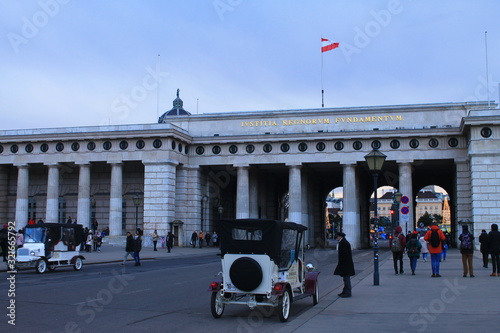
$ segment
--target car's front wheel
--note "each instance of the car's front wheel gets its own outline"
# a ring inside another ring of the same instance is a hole
[[[211,312],[213,317],[217,319],[218,318],[222,317],[224,311],[225,305],[223,302],[221,293],[217,291],[213,292],[212,291],[211,302]]]
[[[279,297],[278,314],[279,318],[281,322],[286,322],[289,318],[291,302],[291,298],[289,289],[285,289],[283,295]]]
[[[82,269],[83,265],[83,260],[80,258],[76,258],[73,268],[74,268],[74,270],[78,271]]]
[[[44,259],[40,259],[37,261],[36,268],[36,272],[40,274],[42,274],[46,272],[47,268],[47,263]]]

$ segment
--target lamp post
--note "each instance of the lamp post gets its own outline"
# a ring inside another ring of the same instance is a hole
[[[133,201],[136,208],[135,223],[135,229],[137,232],[138,226],[138,210],[139,206],[141,203],[141,197],[137,194],[133,196]]]
[[[374,194],[374,228],[375,230],[373,242],[374,256],[374,264],[373,281],[374,285],[379,285],[379,257],[378,250],[379,252],[378,241],[378,213],[377,200],[378,174],[382,169],[383,164],[387,156],[377,150],[373,150],[364,157],[373,176]]]

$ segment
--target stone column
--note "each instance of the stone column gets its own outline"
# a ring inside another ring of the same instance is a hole
[[[237,169],[237,190],[236,213],[236,218],[241,219],[245,218],[249,218],[249,166],[238,166]]]
[[[259,218],[259,183],[258,181],[259,179],[258,175],[257,170],[252,170],[252,172],[250,172],[249,185],[249,217],[252,218]]]
[[[175,199],[175,219],[177,220],[186,221],[188,208],[190,207],[190,200],[187,195],[187,180],[188,170],[185,166],[181,166],[177,169],[176,178]]]
[[[22,165],[17,165],[18,169],[17,189],[16,206],[15,216],[16,224],[16,228],[20,229],[27,225],[28,221],[28,198],[29,176],[29,164],[20,164]]]
[[[289,169],[289,202],[288,221],[297,223],[302,224],[307,221],[302,221],[302,192],[301,169],[301,165],[288,165]]]
[[[455,159],[456,171],[456,198],[454,222],[467,221],[474,222],[474,230],[469,230],[476,235],[478,235],[481,229],[490,230],[490,226],[486,224],[476,225],[479,219],[479,218],[474,215],[476,220],[473,221],[472,214],[473,209],[472,204],[473,197],[471,187],[472,189],[471,170],[469,159]],[[478,163],[475,168],[483,173],[487,171],[488,165],[483,163]],[[455,239],[458,239],[459,234],[461,233],[461,229],[456,222],[455,233]],[[486,185],[492,182],[492,180],[487,181],[486,178],[480,178],[481,185]],[[494,174],[491,179],[495,179]],[[489,199],[485,198],[485,202]],[[479,194],[476,194],[477,199]]]
[[[182,232],[184,233],[178,236],[179,246],[184,246],[189,244],[191,233],[195,230],[199,230],[201,227],[201,222],[202,220],[205,227],[209,222],[208,205],[209,203],[208,196],[203,196],[201,190],[201,176],[200,167],[196,165],[184,166],[187,170],[187,199],[189,202]]]
[[[110,236],[122,236],[122,227],[123,185],[122,172],[123,174],[123,167],[121,162],[111,162],[111,176],[110,199],[109,224]]]
[[[90,229],[91,225],[90,218],[90,163],[83,163],[79,165],[79,173],[78,196],[77,219],[78,223]]]
[[[403,196],[407,196],[409,199],[408,207],[409,209],[408,218],[408,222],[403,222],[402,217],[401,210],[402,204],[399,205],[399,224],[402,228],[406,234],[408,230],[414,231],[416,226],[415,226],[414,203],[413,191],[412,180],[412,166],[410,162],[399,162],[399,191]]]
[[[2,166],[0,166],[0,221],[7,221],[8,203],[7,192],[8,194],[8,184],[9,184],[7,171],[6,167]]]
[[[60,165],[57,163],[53,164],[47,164],[48,170],[47,195],[46,214],[46,218],[45,222],[50,223],[58,223],[59,203],[59,185]]]
[[[349,240],[353,249],[360,248],[360,224],[358,210],[359,202],[356,187],[356,175],[355,171],[356,163],[350,163],[346,164],[343,164],[343,231]]]
[[[143,162],[145,167],[144,182],[144,226],[145,234],[151,234],[155,228],[160,232],[168,231],[170,227],[168,223],[175,221],[175,211],[176,173],[176,168],[178,162],[167,160],[169,161],[151,162]]]

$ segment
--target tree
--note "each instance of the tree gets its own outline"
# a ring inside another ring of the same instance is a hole
[[[423,223],[424,226],[430,226],[433,221],[433,219],[430,214],[426,211],[424,215],[419,218],[417,222],[417,225],[420,225],[420,223]]]
[[[436,223],[438,224],[442,224],[443,218],[443,216],[438,214],[434,214],[433,217]]]

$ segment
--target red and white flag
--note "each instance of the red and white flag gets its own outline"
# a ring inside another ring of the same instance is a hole
[[[321,50],[321,52],[326,52],[334,49],[338,47],[339,47],[339,43],[336,43],[329,40],[330,39],[321,38],[322,45]]]

